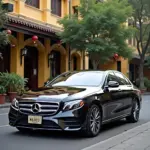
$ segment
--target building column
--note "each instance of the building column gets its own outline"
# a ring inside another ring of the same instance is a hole
[[[89,58],[86,54],[85,59],[85,70],[88,70],[89,68]]]
[[[24,58],[22,58],[22,66],[20,63],[20,52],[21,54],[20,50],[24,47],[24,34],[20,33],[17,33],[17,42],[18,42],[16,46],[17,47],[11,48],[11,62],[10,71],[13,72],[14,72],[19,75],[23,77],[24,77]]]
[[[49,19],[50,19],[51,9],[51,0],[45,0],[43,4],[43,21],[47,23],[48,23]]]
[[[46,52],[45,53],[46,57],[45,55],[45,65],[46,63],[45,68],[45,73],[44,80],[47,81],[47,79],[51,78],[50,77],[51,68],[50,67],[50,63],[48,67],[48,55],[50,51],[50,49],[51,45],[50,47],[51,43],[50,39],[44,39],[44,44]]]
[[[70,64],[71,67],[71,60],[70,58],[70,62],[69,61],[69,57],[72,58],[71,57],[71,53],[70,53],[70,57],[69,55],[69,46],[70,45],[66,44],[66,63],[65,61],[66,65],[66,71],[70,71],[69,70],[69,62]]]
[[[19,14],[23,14],[24,13],[24,9],[25,5],[24,7],[25,1],[26,0],[17,0],[16,5],[16,12]]]
[[[47,62],[47,56],[46,58],[47,54],[44,50],[44,52],[39,50],[38,63],[38,87],[42,87],[43,86],[45,81],[47,80],[46,77],[47,65],[48,67]]]

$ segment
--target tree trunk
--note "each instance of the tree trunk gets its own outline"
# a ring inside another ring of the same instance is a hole
[[[144,82],[144,58],[141,58],[139,69],[139,88],[141,89],[145,89]]]
[[[97,70],[98,69],[98,65],[100,65],[94,61],[92,61],[92,65],[94,70]]]

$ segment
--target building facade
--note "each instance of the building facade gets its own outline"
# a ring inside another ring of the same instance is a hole
[[[71,70],[83,70],[83,64],[85,69],[89,69],[89,62],[88,57],[79,51],[73,50],[69,54],[69,46],[66,44],[61,44],[59,39],[56,34],[58,32],[62,32],[62,27],[56,22],[62,17],[63,17],[69,13],[69,0],[3,0],[4,3],[11,3],[14,7],[13,12],[8,13],[8,21],[6,25],[5,24],[5,29],[11,31],[10,40],[10,44],[0,50],[3,55],[3,60],[0,60],[0,72],[4,72],[6,71],[10,72],[14,72],[29,80],[28,87],[32,88],[36,88],[42,86],[48,79],[68,70],[68,64],[71,63]],[[121,71],[128,76],[129,68],[128,60],[124,60],[121,56],[117,61],[113,59],[105,64],[100,66],[100,70],[112,69]],[[76,6],[78,6],[81,0],[72,0],[71,3],[72,13],[76,13]],[[84,57],[85,63],[82,62]]]
[[[43,86],[44,82],[48,80],[48,79],[68,70],[68,63],[71,62],[71,70],[79,70],[83,69],[83,54],[78,51],[72,50],[70,54],[69,53],[69,48],[67,44],[61,44],[59,39],[56,34],[57,32],[61,32],[62,28],[57,22],[58,19],[64,16],[69,13],[69,5],[68,0],[4,0],[3,3],[11,3],[14,7],[13,12],[8,13],[8,21],[6,25],[5,24],[5,29],[11,31],[11,35],[9,36],[10,40],[10,44],[0,50],[3,55],[3,59],[0,63],[0,72],[8,71],[9,72],[14,72],[24,77],[29,79],[28,87],[33,88]],[[88,57],[85,56],[85,69],[88,69]],[[76,4],[72,3],[72,9]],[[69,59],[69,55],[70,55],[70,61]]]

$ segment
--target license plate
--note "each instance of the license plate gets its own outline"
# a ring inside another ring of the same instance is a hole
[[[42,117],[40,116],[28,116],[28,123],[31,124],[42,124]]]

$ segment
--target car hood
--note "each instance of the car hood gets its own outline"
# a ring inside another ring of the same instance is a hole
[[[82,99],[91,95],[92,95],[97,92],[101,93],[102,91],[103,90],[98,87],[83,87],[79,86],[80,87],[69,86],[61,87],[63,86],[59,87],[49,87],[51,88],[45,87],[41,88],[35,91],[29,91],[19,98],[22,100],[26,100],[39,101],[69,101],[77,99]]]

